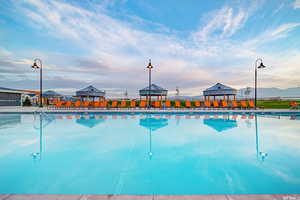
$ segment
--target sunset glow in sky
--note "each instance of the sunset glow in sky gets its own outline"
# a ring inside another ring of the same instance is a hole
[[[108,96],[121,96],[127,88],[129,96],[136,96],[139,89],[148,86],[148,76],[146,67],[151,57],[153,66],[153,82],[158,85],[167,89],[171,92],[175,92],[176,85],[180,88],[182,95],[200,95],[202,90],[218,82],[237,88],[252,87],[254,78],[254,64],[256,59],[262,57],[267,68],[259,72],[259,87],[273,87],[284,88],[300,86],[300,0],[251,0],[247,1],[231,0],[206,1],[192,0],[181,1],[167,0],[93,0],[89,1],[33,0],[9,0],[0,2],[0,87],[6,87],[22,89],[38,89],[38,75],[30,67],[35,57],[42,58],[44,65],[44,89],[52,89],[67,94],[71,94],[80,89],[91,84],[100,89],[106,90]]]

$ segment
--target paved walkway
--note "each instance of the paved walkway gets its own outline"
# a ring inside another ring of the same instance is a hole
[[[0,200],[300,200],[300,194],[275,194],[273,195],[0,195]]]
[[[35,107],[0,107],[0,113],[29,113],[40,112],[42,111],[48,113],[71,113],[75,112],[90,113],[96,113],[94,112],[101,113],[208,113],[206,112],[215,113],[270,113],[300,113],[300,110],[282,109],[256,109],[258,110],[250,109],[245,110],[237,109],[232,110],[228,109],[188,109],[184,108],[176,109],[138,109],[140,108],[134,109],[127,108],[115,109],[111,108],[107,109],[83,109],[85,108],[79,109],[56,109],[44,107],[43,108]]]

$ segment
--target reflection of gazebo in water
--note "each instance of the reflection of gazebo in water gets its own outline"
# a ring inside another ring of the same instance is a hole
[[[91,101],[89,100],[95,101],[95,99],[102,100],[106,99],[105,98],[105,91],[102,91],[96,88],[91,85],[87,87],[80,90],[76,91],[76,96],[82,98],[80,99],[84,100]]]
[[[228,86],[224,85],[220,83],[218,83],[213,86],[203,91],[203,93],[204,99],[209,101],[210,100],[210,96],[213,96],[215,101],[217,95],[218,96],[223,96],[224,101],[225,100],[227,96],[227,101],[228,101],[230,96],[234,96],[233,97],[235,101],[236,97],[237,90]]]
[[[99,124],[104,122],[104,119],[102,118],[97,119],[94,117],[90,117],[89,119],[85,119],[84,117],[79,118],[81,119],[76,119],[76,123],[77,123],[86,127],[91,128],[92,128]]]
[[[235,128],[237,127],[237,123],[236,120],[224,119],[219,119],[211,118],[209,119],[204,119],[204,124],[210,127],[219,132],[220,132],[230,129]]]
[[[147,101],[151,98],[148,97],[156,96],[158,101],[159,100],[162,101],[164,96],[166,101],[168,90],[165,89],[161,87],[156,85],[157,84],[151,84],[151,90],[149,90],[149,86],[140,90],[139,91],[140,99],[144,96],[146,97],[146,101]]]
[[[147,117],[149,118],[141,119],[140,120],[140,126],[142,126],[148,129],[149,131],[149,158],[151,159],[153,154],[152,149],[152,131],[155,131],[168,125],[168,119],[164,118],[156,119],[157,118]]]

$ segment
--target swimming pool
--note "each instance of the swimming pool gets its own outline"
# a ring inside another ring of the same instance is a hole
[[[242,114],[175,114],[85,114],[76,113],[72,114],[44,114],[40,115],[22,114],[0,114],[0,194],[8,194],[123,194],[186,195],[203,194],[286,194],[299,193],[300,189],[300,116],[288,114]]]

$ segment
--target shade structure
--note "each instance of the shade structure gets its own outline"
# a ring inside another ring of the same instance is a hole
[[[86,119],[83,117],[79,118],[81,119],[76,119],[76,123],[77,123],[83,126],[90,128],[92,128],[99,124],[104,122],[104,119],[103,118],[97,119],[94,117],[88,118],[90,119]]]
[[[140,97],[144,96],[148,99],[149,96],[154,96],[158,98],[159,100],[159,97],[162,101],[162,97],[165,97],[166,98],[168,92],[169,91],[155,84],[151,84],[151,87],[149,91],[149,86],[146,87],[140,90],[139,89],[139,93]]]
[[[62,96],[62,95],[52,90],[47,90],[49,91],[44,91],[46,92],[42,93],[42,97],[47,98],[58,98]]]
[[[152,117],[148,117],[150,118],[140,119],[140,121],[139,125],[148,129],[152,131],[155,131],[168,125],[168,119],[164,118],[158,119]]]
[[[105,95],[105,91],[102,91],[98,89],[91,85],[87,87],[80,90],[76,91],[76,96],[81,98],[82,99],[90,100],[90,99],[94,100],[95,98],[104,99]]]
[[[235,98],[237,93],[237,90],[235,89],[220,83],[218,83],[213,86],[203,91],[203,95],[205,98],[206,100],[208,96],[208,100],[210,96],[213,96],[215,98],[217,96],[223,96],[224,98],[224,100],[226,96],[228,100],[229,98],[229,96],[233,96],[235,100]]]
[[[211,118],[209,119],[204,119],[204,124],[210,127],[219,132],[220,132],[230,129],[235,128],[237,127],[237,123],[236,120],[224,119],[217,119]]]

